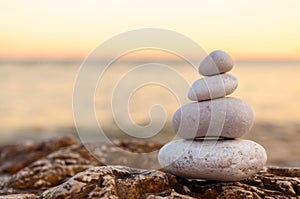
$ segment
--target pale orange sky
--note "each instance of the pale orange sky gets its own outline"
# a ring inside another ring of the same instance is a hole
[[[255,58],[268,59],[300,59],[300,0],[196,0],[192,1],[166,0],[153,0],[149,1],[141,0],[122,1],[112,0],[108,1],[92,0],[79,1],[69,0],[45,0],[41,1],[33,0],[20,1],[14,0],[2,0],[0,4],[0,59],[68,59],[72,58],[83,59],[98,45],[102,42],[117,34],[134,29],[147,27],[164,28],[179,32],[193,39],[208,52],[217,49],[222,49],[228,52],[238,59],[251,59]]]

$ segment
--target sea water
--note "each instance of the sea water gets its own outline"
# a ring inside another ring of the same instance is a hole
[[[1,62],[0,67],[0,131],[1,143],[5,142],[6,138],[12,138],[19,133],[35,131],[39,132],[35,136],[43,136],[43,132],[56,131],[67,129],[74,129],[75,124],[73,117],[72,100],[74,87],[81,64],[80,62]],[[97,87],[95,91],[95,97],[93,101],[95,108],[95,116],[102,128],[117,128],[114,119],[127,121],[129,126],[144,126],[150,123],[165,120],[165,125],[170,127],[173,113],[183,104],[189,102],[187,98],[183,100],[178,99],[186,96],[188,87],[183,82],[190,86],[200,76],[195,68],[181,63],[168,63],[166,68],[155,67],[151,69],[151,63],[147,69],[136,70],[141,64],[133,62],[112,64],[101,77],[99,74],[99,81],[94,83]],[[237,77],[239,82],[238,88],[231,96],[243,99],[252,107],[255,115],[255,122],[261,123],[265,122],[273,124],[286,124],[291,123],[296,124],[300,123],[300,62],[238,62],[230,73]],[[83,97],[89,89],[90,82],[81,82]],[[163,112],[158,109],[155,115],[155,109],[151,110],[152,105],[161,105]],[[81,109],[83,118],[87,108],[83,102]],[[86,126],[97,127],[87,121],[82,121]],[[22,137],[31,137],[30,132]],[[95,69],[103,66],[95,64]],[[172,88],[179,88],[176,93]],[[117,92],[125,92],[119,96]],[[180,76],[174,75],[175,70]],[[122,85],[122,90],[115,88],[121,88],[118,84]]]

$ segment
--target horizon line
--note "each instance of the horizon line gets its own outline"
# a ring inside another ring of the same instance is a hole
[[[64,64],[73,63],[79,63],[79,62],[83,63],[86,59],[72,58],[62,58],[58,59],[48,58],[45,59],[41,58],[19,59],[1,59],[0,57],[0,64],[7,64],[11,63],[22,64],[29,64],[50,63],[66,63]],[[247,62],[251,63],[260,62],[266,62],[266,63],[270,62],[275,63],[273,62],[286,63],[295,63],[300,62],[300,58],[297,59],[293,58],[262,58],[242,58],[238,59],[234,59],[235,62],[243,62],[241,63]],[[175,62],[179,62],[173,59],[164,58],[158,57],[160,58],[147,58],[130,59],[126,60],[125,60],[121,62],[129,63],[151,61],[153,62],[155,60],[160,61]],[[103,61],[95,59],[93,62],[99,62],[101,63]]]

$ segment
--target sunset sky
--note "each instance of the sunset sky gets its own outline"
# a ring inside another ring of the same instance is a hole
[[[97,0],[63,0],[27,0],[23,1],[15,0],[2,0],[0,4],[0,59],[84,59],[97,45],[115,35],[129,30],[147,27],[151,27],[169,29],[184,34],[198,43],[208,52],[217,49],[225,50],[238,59],[286,59],[291,60],[300,59],[300,0],[196,0],[192,1],[160,0],[143,1],[139,0],[124,1],[120,0],[101,1]]]

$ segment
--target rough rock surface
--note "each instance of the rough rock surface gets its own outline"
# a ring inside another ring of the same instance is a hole
[[[130,198],[145,198],[149,199],[168,198],[181,198],[185,199],[196,198],[300,198],[300,168],[288,168],[266,167],[255,175],[243,181],[231,182],[221,182],[209,181],[189,180],[172,175],[162,170],[155,170],[135,169],[130,167],[120,166],[104,166],[99,159],[109,158],[105,154],[109,151],[115,151],[115,149],[121,147],[130,151],[143,152],[156,150],[162,146],[157,143],[146,144],[142,142],[123,140],[114,141],[115,145],[106,145],[102,144],[98,146],[94,145],[95,149],[99,151],[97,159],[91,156],[83,146],[75,142],[75,139],[68,137],[51,140],[53,147],[58,142],[65,140],[74,140],[67,143],[74,143],[58,147],[42,157],[35,160],[30,164],[24,162],[28,154],[37,153],[42,149],[36,146],[47,145],[50,141],[43,142],[30,144],[37,150],[31,150],[31,152],[13,149],[12,145],[0,147],[1,165],[6,164],[6,169],[0,177],[0,199],[21,198]],[[123,163],[123,159],[118,160],[119,157],[115,157],[114,163]],[[26,147],[18,143],[18,147]],[[9,151],[11,155],[5,156]],[[14,172],[12,168],[17,168]]]
[[[80,198],[98,198],[102,197],[121,198],[141,198],[144,194],[149,193],[162,192],[166,190],[170,189],[168,178],[166,174],[162,172],[153,170],[144,170],[134,169],[129,167],[119,166],[108,166],[104,167],[94,167],[83,172],[79,173],[72,178],[66,182],[58,186],[44,192],[41,196],[41,198],[73,198],[74,195]]]
[[[48,155],[49,154],[58,150],[64,147],[73,145],[77,143],[77,142],[73,137],[69,136],[64,136],[59,138],[43,141],[39,143],[35,143],[31,141],[29,141],[19,144],[15,144],[4,146],[0,146],[0,174],[8,173],[10,174],[14,173],[27,166],[33,162]]]

